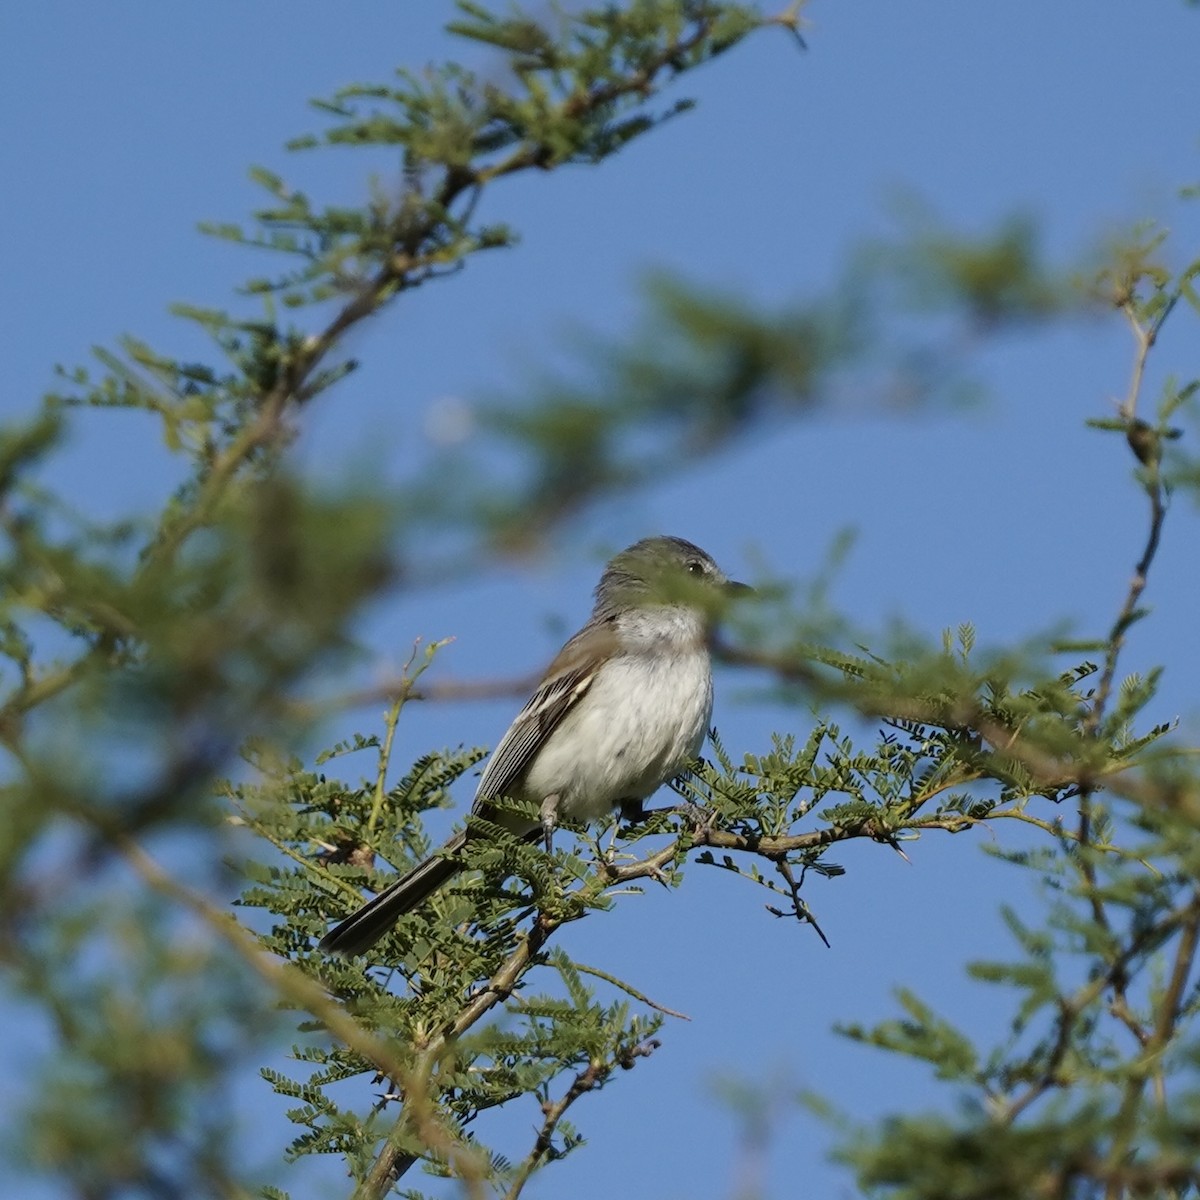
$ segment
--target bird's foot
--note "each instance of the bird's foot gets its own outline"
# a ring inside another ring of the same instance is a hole
[[[694,830],[712,829],[718,818],[717,811],[691,802],[686,801],[651,811],[667,813],[681,817],[685,825]]]
[[[681,816],[686,824],[694,828],[711,828],[718,816],[716,811],[689,802],[653,808],[646,808],[643,800],[621,802],[619,810],[622,820],[630,824],[638,824],[658,814],[672,814]]]
[[[559,795],[553,794],[543,799],[539,812],[545,848],[548,854],[553,853],[553,834],[558,822]]]
[[[619,807],[620,816],[623,821],[630,824],[636,824],[642,822],[646,817],[647,813],[644,799],[639,798],[635,799],[626,799],[620,802]]]

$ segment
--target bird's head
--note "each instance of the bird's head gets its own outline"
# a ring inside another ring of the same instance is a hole
[[[623,611],[665,606],[689,608],[704,613],[709,619],[716,619],[734,596],[753,592],[747,585],[729,579],[709,554],[691,542],[673,536],[656,536],[644,539],[623,550],[609,561],[595,592],[597,617],[609,616]]]

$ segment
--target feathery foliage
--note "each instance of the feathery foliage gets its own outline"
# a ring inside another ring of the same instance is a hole
[[[268,198],[249,224],[210,223],[208,233],[273,257],[229,307],[178,307],[212,339],[214,362],[181,362],[133,337],[72,372],[33,416],[0,431],[0,739],[9,755],[0,836],[1,944],[14,995],[38,1014],[48,1042],[9,1137],[23,1162],[81,1195],[286,1196],[275,1183],[251,1185],[230,1118],[236,1063],[255,1062],[295,1128],[270,1178],[305,1188],[311,1156],[336,1156],[361,1200],[411,1188],[415,1164],[474,1195],[519,1196],[536,1171],[581,1147],[591,1098],[652,1056],[677,1018],[613,964],[573,958],[570,927],[632,902],[647,883],[681,888],[693,863],[739,874],[775,917],[814,928],[845,872],[837,848],[854,839],[905,854],[922,837],[992,830],[990,852],[1043,884],[1040,920],[1007,912],[1013,958],[970,964],[970,976],[1010,997],[1008,1026],[991,1034],[903,989],[896,1019],[843,1026],[845,1036],[922,1062],[951,1093],[944,1112],[899,1112],[875,1126],[845,1122],[840,1154],[868,1195],[909,1196],[1186,1196],[1200,1189],[1196,950],[1200,935],[1200,778],[1177,730],[1148,718],[1162,668],[1121,676],[1126,635],[1148,615],[1143,600],[1174,494],[1200,491],[1200,463],[1187,441],[1200,379],[1168,379],[1152,417],[1142,382],[1164,326],[1196,329],[1200,260],[1172,267],[1165,235],[1152,232],[1117,248],[1082,293],[1045,261],[1026,220],[971,239],[923,221],[818,302],[777,313],[664,279],[650,290],[648,331],[631,345],[598,346],[595,386],[554,376],[484,406],[485,447],[419,463],[398,495],[349,476],[315,485],[288,454],[312,404],[333,403],[356,368],[347,340],[401,297],[461,271],[479,252],[515,248],[518,230],[482,219],[486,198],[511,178],[600,163],[692,106],[665,89],[761,30],[797,31],[798,15],[702,0],[636,0],[624,5],[499,13],[463,2],[450,33],[502,56],[499,76],[453,62],[343,89],[316,105],[326,125],[292,146],[398,157],[405,183],[395,194],[377,183],[361,205],[325,205],[264,168],[253,176]],[[1132,381],[1116,412],[1091,424],[1127,442],[1147,509],[1145,542],[1114,623],[1091,641],[983,650],[966,624],[936,643],[872,635],[772,584],[718,657],[755,672],[783,708],[782,729],[737,755],[720,740],[656,811],[563,837],[552,855],[493,829],[465,849],[468,869],[358,960],[328,959],[313,948],[329,925],[433,848],[424,821],[483,758],[484,749],[425,749],[409,764],[396,751],[408,704],[453,693],[435,671],[437,645],[388,687],[385,720],[315,757],[308,748],[330,710],[326,684],[356,663],[355,622],[374,598],[494,553],[528,549],[582,508],[851,391],[885,400],[914,379],[888,337],[933,312],[936,366],[916,390],[933,403],[961,383],[959,342],[1103,306],[1122,313],[1134,338]],[[149,415],[175,470],[161,510],[100,521],[86,498],[55,491],[53,467],[83,406]],[[455,562],[430,544],[444,533],[472,553]],[[495,1118],[501,1108],[523,1114],[525,1132]]]

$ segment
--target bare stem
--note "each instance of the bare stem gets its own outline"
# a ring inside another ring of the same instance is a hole
[[[385,718],[385,735],[380,749],[372,809],[367,825],[367,841],[374,831],[382,811],[386,795],[386,782],[396,730],[405,703],[412,698],[412,690],[416,681],[428,669],[436,652],[453,639],[444,639],[427,646],[423,661],[414,672],[413,667],[417,654],[419,639],[414,644],[401,676],[401,683],[395,692]]]

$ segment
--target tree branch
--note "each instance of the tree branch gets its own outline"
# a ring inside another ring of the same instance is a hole
[[[506,1200],[517,1200],[533,1172],[543,1159],[554,1156],[553,1135],[569,1108],[585,1094],[602,1086],[611,1073],[613,1064],[596,1060],[578,1074],[564,1095],[557,1102],[544,1101],[542,1107],[544,1118],[533,1148],[516,1170],[514,1180],[506,1195]],[[647,1057],[661,1046],[655,1038],[637,1045],[627,1052],[618,1065],[625,1069],[631,1069],[639,1058]]]

